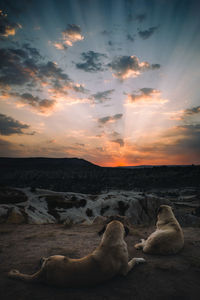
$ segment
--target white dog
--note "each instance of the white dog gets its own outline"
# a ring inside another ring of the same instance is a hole
[[[147,240],[142,239],[141,242],[135,245],[135,249],[143,249],[143,252],[153,254],[161,254],[165,255],[170,254],[174,254],[180,251],[184,244],[184,238],[182,230],[177,220],[174,215],[170,206],[166,205],[161,205],[158,211],[157,221],[156,226],[156,231],[149,236]]]
[[[128,261],[128,254],[127,245],[124,239],[125,233],[125,229],[122,223],[115,220],[108,224],[102,238],[100,245],[89,255],[80,259],[72,259],[65,256],[56,255],[44,259],[41,269],[39,271],[32,275],[23,274],[16,270],[12,270],[8,273],[9,277],[31,282],[42,282],[58,286],[67,287],[74,287],[92,285],[105,281],[117,275],[126,275],[136,264],[146,261],[142,258],[134,258]]]

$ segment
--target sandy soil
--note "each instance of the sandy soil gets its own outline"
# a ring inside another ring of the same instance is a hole
[[[1,224],[0,231],[0,300],[14,299],[19,300],[46,299],[50,300],[57,299],[73,300],[124,299],[133,299],[137,300],[150,299],[158,299],[167,300],[171,299],[192,300],[199,299],[200,291],[200,228],[184,228],[185,242],[184,248],[180,254],[167,257],[148,255],[134,249],[133,246],[140,238],[145,238],[154,228],[136,227],[131,228],[130,234],[126,239],[128,246],[130,257],[143,257],[147,260],[147,264],[141,264],[137,266],[125,277],[117,277],[108,282],[94,287],[78,289],[61,289],[40,284],[25,283],[7,278],[6,273],[13,268],[30,274],[38,270],[40,257],[58,254],[66,255],[74,258],[78,258],[88,254],[99,244],[100,238],[97,234],[98,230],[103,227],[100,225],[77,225],[70,228],[64,228],[63,225],[15,225]]]

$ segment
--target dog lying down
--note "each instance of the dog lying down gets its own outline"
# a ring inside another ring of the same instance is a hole
[[[120,222],[115,220],[109,223],[106,228],[99,246],[90,254],[80,259],[72,259],[65,256],[57,255],[52,256],[43,259],[43,262],[40,270],[32,275],[23,274],[16,270],[12,270],[7,274],[11,278],[19,279],[30,282],[40,282],[63,287],[77,287],[97,284],[112,278],[116,275],[126,275],[136,264],[145,262],[144,258],[134,258],[128,261],[128,254],[127,245],[124,239],[125,233],[125,226]]]
[[[135,249],[142,249],[144,253],[155,254],[161,254],[163,255],[174,254],[180,251],[184,244],[184,238],[182,230],[177,220],[174,215],[170,206],[166,205],[161,205],[158,211],[157,221],[156,226],[156,231],[151,234],[147,240],[142,239],[141,242],[135,245]]]

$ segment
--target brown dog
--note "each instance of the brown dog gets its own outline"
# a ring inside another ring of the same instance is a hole
[[[149,236],[147,240],[142,239],[141,242],[135,245],[135,249],[142,249],[144,253],[157,254],[161,254],[165,255],[170,254],[174,254],[180,251],[184,244],[184,238],[182,230],[172,211],[171,207],[167,205],[161,205],[158,211],[157,221],[156,226],[156,231]]]
[[[112,221],[107,226],[102,238],[100,245],[89,255],[80,259],[72,259],[65,256],[56,255],[44,259],[41,269],[39,271],[32,275],[23,274],[16,270],[12,270],[8,273],[9,277],[31,282],[44,282],[48,284],[65,287],[77,287],[97,284],[107,280],[117,275],[125,275],[138,263],[146,261],[142,258],[134,258],[128,261],[128,251],[126,242],[124,241],[125,231],[123,224],[118,221]]]

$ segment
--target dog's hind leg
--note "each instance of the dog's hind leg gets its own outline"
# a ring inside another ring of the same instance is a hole
[[[20,273],[18,270],[12,270],[8,273],[8,277],[10,278],[17,279],[30,282],[37,282],[41,281],[42,269],[39,270],[39,271],[31,275],[25,274]]]

